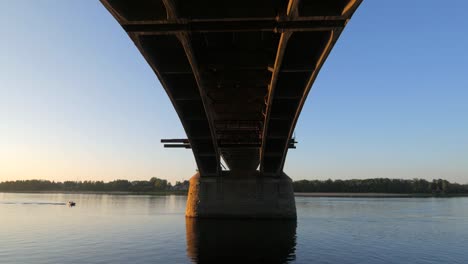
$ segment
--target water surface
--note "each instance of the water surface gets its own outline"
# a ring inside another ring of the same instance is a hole
[[[201,263],[213,262],[296,263],[468,263],[468,198],[336,198],[296,197],[298,221],[290,221],[186,220],[184,216],[186,196],[147,196],[80,194],[20,194],[0,193],[0,263]],[[67,200],[78,202],[76,207],[66,207]]]

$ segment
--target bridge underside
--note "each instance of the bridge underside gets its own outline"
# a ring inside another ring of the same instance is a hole
[[[284,175],[283,168],[296,123],[309,91],[321,67],[345,26],[362,0],[288,0],[242,0],[230,1],[208,0],[187,1],[177,0],[101,0],[131,38],[156,74],[167,93],[182,123],[188,138],[186,145],[192,149],[201,177],[218,177],[227,174],[221,170],[221,156],[231,171],[230,176],[245,175],[259,175],[271,178],[280,178]]]

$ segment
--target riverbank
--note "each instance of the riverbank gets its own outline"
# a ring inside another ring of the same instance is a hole
[[[420,179],[414,179],[410,180],[404,179],[374,178],[372,179],[330,180],[299,180],[293,182],[293,188],[297,196],[324,197],[435,197],[468,196],[468,184],[451,183],[442,179],[435,179],[431,181]],[[165,195],[170,194],[181,195],[185,195],[189,187],[189,183],[186,179],[182,182],[178,181],[173,185],[167,180],[154,177],[147,181],[144,180],[132,181],[122,179],[114,180],[109,182],[97,181],[70,181],[58,182],[47,180],[21,180],[0,182],[0,192],[6,192],[19,193],[23,192],[40,193],[79,193],[94,194],[137,195]]]
[[[324,192],[315,192],[311,193],[295,193],[295,197],[335,197],[358,198],[414,198],[437,197],[468,197],[468,194],[427,194],[423,193],[419,194],[412,194],[390,193],[342,193],[332,192],[328,193]]]
[[[187,191],[168,191],[146,192],[134,192],[112,191],[0,191],[0,193],[34,193],[55,194],[87,194],[108,195],[187,195]]]

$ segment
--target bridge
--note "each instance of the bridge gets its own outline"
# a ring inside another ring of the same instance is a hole
[[[186,132],[187,139],[163,140],[167,147],[180,147],[192,150],[199,171],[191,180],[186,215],[196,217],[241,217],[292,218],[297,217],[291,180],[283,171],[288,149],[296,147],[293,132],[307,96],[323,64],[346,25],[362,0],[241,0],[231,1],[209,0],[186,1],[178,0],[100,0],[128,34],[155,73],[170,99]]]

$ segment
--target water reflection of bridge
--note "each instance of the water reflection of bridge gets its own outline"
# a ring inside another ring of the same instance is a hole
[[[155,72],[168,95],[182,123],[188,139],[172,140],[168,147],[192,148],[199,172],[192,180],[187,212],[188,216],[296,217],[291,181],[283,171],[288,149],[295,147],[292,135],[302,108],[313,83],[321,67],[344,28],[362,0],[336,0],[308,1],[292,0],[260,1],[242,0],[230,1],[208,0],[190,1],[168,0],[101,0],[129,35]],[[230,171],[222,171],[221,158],[225,162]]]
[[[187,251],[188,256],[196,263],[285,263],[295,259],[296,235],[296,221],[292,220],[245,221],[239,220],[223,220],[186,218],[186,229]]]

